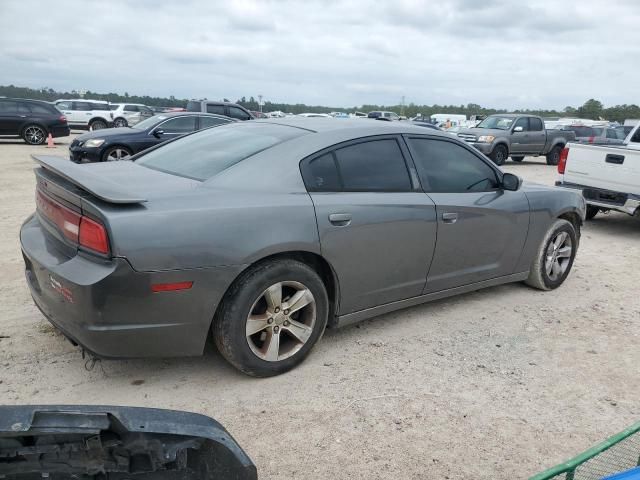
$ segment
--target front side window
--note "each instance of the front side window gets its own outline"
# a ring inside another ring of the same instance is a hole
[[[158,126],[158,130],[162,130],[166,134],[182,134],[191,132],[196,129],[196,116],[184,116],[186,117],[181,117],[170,119]]]
[[[409,141],[422,185],[426,192],[441,193],[447,192],[458,193],[493,190],[498,188],[498,179],[495,171],[481,159],[462,146],[452,142],[439,140],[411,138]]]
[[[243,110],[239,108],[231,106],[230,108],[229,106],[229,116],[236,119],[243,120],[248,120],[251,118],[250,115]]]
[[[529,119],[525,117],[524,117],[517,119],[517,120],[514,125],[514,129],[517,127],[522,127],[523,132],[524,131],[528,131],[529,129]]]

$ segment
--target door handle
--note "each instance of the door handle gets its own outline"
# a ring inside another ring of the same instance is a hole
[[[346,226],[350,224],[352,219],[352,215],[348,213],[335,213],[328,216],[329,220],[333,225],[340,226]]]
[[[451,212],[447,213],[443,213],[442,216],[442,220],[446,223],[452,224],[456,222],[458,218],[458,214],[456,213]]]

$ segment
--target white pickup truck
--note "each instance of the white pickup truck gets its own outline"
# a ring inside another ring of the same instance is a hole
[[[640,123],[633,128],[622,145],[609,146],[605,145],[593,145],[569,143],[562,151],[558,165],[559,179],[555,184],[563,188],[581,189],[587,205],[586,219],[591,220],[598,212],[613,210],[640,216]]]

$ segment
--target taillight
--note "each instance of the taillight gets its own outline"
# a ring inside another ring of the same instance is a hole
[[[565,172],[566,164],[569,152],[569,147],[564,147],[560,154],[559,161],[557,167],[559,175],[560,174],[564,174]]]
[[[66,124],[67,120],[66,116],[62,115],[59,117],[59,121]]]
[[[105,227],[100,223],[78,213],[63,205],[37,190],[36,193],[36,200],[37,210],[57,227],[67,239],[86,248],[102,254],[109,254],[109,248],[108,236]]]
[[[101,224],[83,215],[80,222],[79,235],[79,244],[82,246],[100,253],[105,254],[109,252],[108,236],[105,227]]]
[[[595,139],[595,137],[594,136],[590,136],[588,139],[588,143],[593,144]]]

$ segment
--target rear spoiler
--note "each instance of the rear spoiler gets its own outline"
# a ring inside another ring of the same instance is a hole
[[[94,172],[90,169],[60,157],[45,155],[32,155],[32,158],[45,169],[52,172],[102,200],[111,203],[122,204],[145,203],[147,199],[124,189],[116,183]]]

